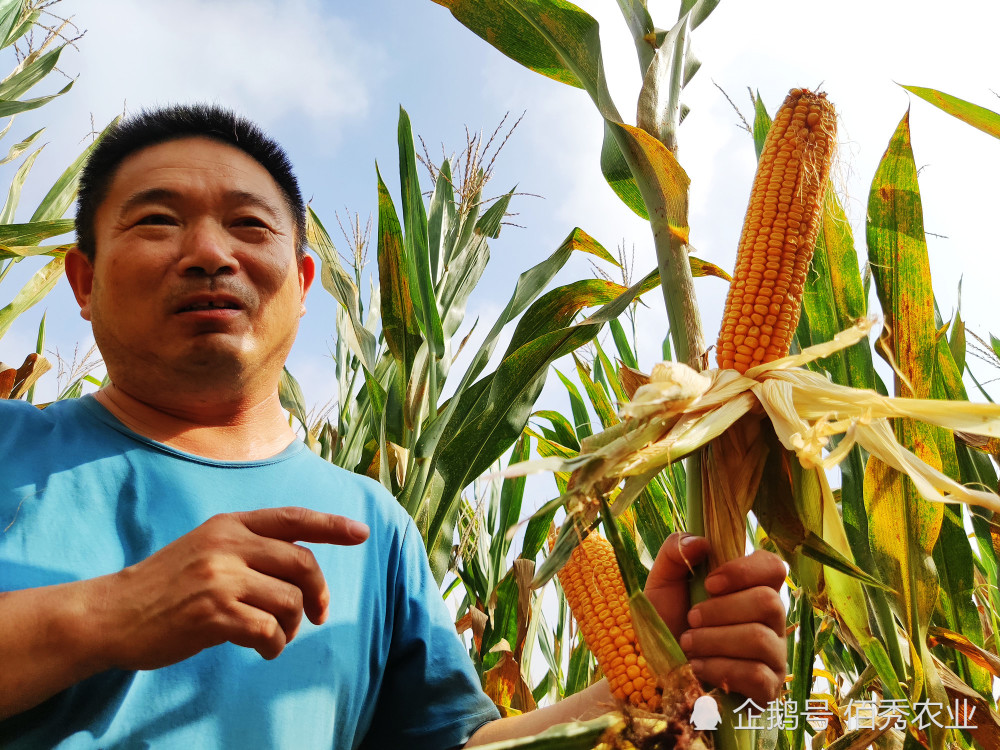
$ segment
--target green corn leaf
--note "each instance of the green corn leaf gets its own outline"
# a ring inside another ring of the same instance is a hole
[[[490,249],[484,238],[477,236],[466,251],[453,258],[439,290],[438,298],[441,314],[443,334],[447,340],[455,335],[464,319],[468,300],[480,279],[490,258]]]
[[[956,311],[955,317],[951,327],[951,334],[948,340],[948,344],[953,358],[960,374],[965,371],[966,352],[967,350],[965,325],[961,315],[960,311]]]
[[[606,384],[615,395],[616,399],[620,405],[625,403],[629,400],[615,367],[611,362],[600,343],[599,339],[595,338],[594,343],[598,358],[596,364],[600,365],[606,380]],[[611,321],[609,325],[618,321]]]
[[[11,181],[7,198],[2,210],[0,210],[0,224],[9,224],[13,222],[16,210],[19,203],[20,197],[24,182],[31,168],[42,149],[39,148],[27,157],[17,171]]]
[[[575,384],[554,367],[554,370],[566,389],[570,400],[571,411],[574,421],[574,433],[581,439],[591,436],[593,432],[591,418],[580,393]]]
[[[573,359],[576,364],[577,374],[584,386],[591,404],[605,430],[621,421],[614,408],[606,391],[600,386],[596,384],[583,364],[574,352]]]
[[[0,339],[2,339],[16,319],[28,309],[37,303],[48,294],[58,281],[64,270],[64,258],[55,258],[34,274],[9,304],[0,310]]]
[[[18,99],[51,72],[57,63],[63,47],[62,46],[42,55],[0,84],[0,101],[8,102]]]
[[[39,108],[58,97],[68,92],[72,87],[74,82],[72,81],[55,94],[37,98],[19,101],[0,101],[0,117],[8,117],[23,112]]]
[[[45,131],[44,127],[24,139],[10,148],[6,157],[0,160],[0,165],[8,163],[16,159],[33,145],[40,135]],[[13,117],[7,127],[8,129],[13,120]],[[5,128],[4,133],[0,134],[0,137],[7,132]]]
[[[544,546],[555,515],[560,508],[560,504],[556,503],[543,513],[537,513],[532,516],[527,525],[520,555],[524,558],[534,560]]]
[[[285,366],[279,382],[279,398],[282,408],[290,412],[303,426],[305,443],[312,448],[317,444],[315,439],[310,432],[304,397],[299,383]]]
[[[0,0],[0,40],[3,40],[3,47],[16,40],[10,39],[12,30],[18,25],[18,21],[20,17],[24,0]]]
[[[499,237],[503,219],[506,214],[511,198],[513,197],[515,188],[497,199],[477,221],[475,225],[475,233],[486,237],[493,238]]]
[[[633,369],[639,370],[638,363],[630,345],[627,337],[620,321],[616,319],[610,322],[610,327],[619,357],[624,364]]]
[[[416,449],[417,455],[423,458],[434,454],[442,434],[456,412],[460,398],[473,381],[481,374],[493,352],[498,337],[503,328],[529,306],[566,262],[574,248],[571,234],[552,255],[519,276],[513,294],[484,340],[456,390],[456,396],[450,400],[443,413],[433,419],[424,428]]]
[[[71,219],[56,219],[45,221],[40,221],[23,224],[8,224],[0,225],[0,246],[9,247],[21,247],[37,245],[41,240],[65,234],[73,231],[75,222]],[[12,255],[22,256],[22,253],[12,253]]]
[[[800,595],[798,605],[798,636],[794,643],[794,658],[791,665],[792,683],[788,700],[795,701],[797,706],[805,706],[812,692],[813,673],[815,658],[815,618],[812,605],[806,595]],[[804,747],[805,721],[796,722],[790,747]]]
[[[524,345],[503,359],[495,372],[457,398],[461,418],[448,425],[441,439],[441,448],[435,465],[445,482],[442,498],[442,507],[436,510],[430,528],[430,539],[436,539],[448,506],[468,483],[485,471],[496,459],[521,433],[544,383],[547,367],[556,359],[574,350],[594,337],[608,320],[620,314],[632,301],[655,271],[579,324],[546,334]]]
[[[600,304],[607,304],[626,291],[627,287],[605,279],[592,278],[579,280],[552,290],[541,296],[523,315],[516,328],[505,355],[509,354],[527,342],[547,332],[569,325],[581,310]]]
[[[556,442],[573,452],[579,452],[580,446],[573,427],[563,414],[557,411],[547,410],[540,410],[532,414],[533,417],[548,420],[552,425]]]
[[[511,541],[508,537],[508,531],[515,527],[520,516],[526,482],[526,477],[505,478],[501,489],[498,519],[491,541],[491,558],[494,569],[499,570],[510,547]],[[529,459],[531,451],[531,439],[522,434],[514,446],[508,464],[514,464]]]
[[[753,126],[753,137],[756,155],[759,161],[763,149],[767,134],[771,126],[772,120],[758,92],[754,98],[754,104],[755,114]]]
[[[446,159],[442,164],[439,171],[430,205],[428,217],[428,242],[432,276],[436,283],[440,278],[443,271],[446,238],[450,229],[454,214],[449,208],[454,202],[454,193],[453,189],[450,162]]]
[[[440,359],[444,354],[444,335],[435,296],[428,242],[428,226],[417,171],[412,132],[408,115],[404,109],[400,108],[398,131],[399,151],[399,164],[406,251],[414,267],[416,282],[416,292],[420,294],[422,319],[418,316],[418,322],[422,322],[421,329],[433,358]]]
[[[93,149],[108,130],[119,122],[120,117],[116,117],[81,153],[56,181],[42,200],[30,219],[31,223],[61,219],[76,199],[80,172]],[[3,105],[0,103],[0,116],[4,116],[2,112]],[[60,94],[68,90],[68,85]]]
[[[432,0],[438,4],[448,8],[457,20],[510,58],[529,69],[563,83],[582,88],[582,84],[556,51],[551,48],[545,39],[524,16],[518,12],[513,4],[502,0]],[[581,10],[562,0],[552,0],[553,5],[568,12]]]
[[[902,87],[949,114],[996,138],[1000,138],[1000,114],[934,89],[914,86],[903,85]]]
[[[414,291],[410,287],[410,279],[407,272],[403,235],[391,196],[376,165],[379,204],[377,253],[383,334],[388,348],[399,365],[399,370],[403,382],[409,382],[415,358],[421,342],[420,329],[413,303]]]
[[[340,304],[347,314],[350,325],[342,331],[352,351],[367,368],[374,369],[376,346],[375,336],[362,323],[359,318],[359,293],[353,281],[341,265],[337,251],[322,223],[311,207],[307,207],[307,240],[309,245],[317,254],[321,261],[321,284]]]
[[[43,357],[44,348],[47,312],[44,312],[40,321],[36,341],[36,348],[35,352],[39,357]],[[28,403],[34,403],[35,383],[32,383],[27,392],[26,399]]]
[[[606,122],[600,160],[600,165],[604,178],[615,194],[638,216],[644,220],[649,220],[649,214],[640,189],[636,181],[629,163],[622,151],[617,139],[617,131],[610,123]]]

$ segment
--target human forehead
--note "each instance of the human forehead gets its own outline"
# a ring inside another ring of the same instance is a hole
[[[247,153],[229,144],[206,137],[194,136],[175,139],[142,148],[124,159],[114,173],[97,213],[114,214],[131,205],[144,195],[155,196],[158,200],[170,194],[178,198],[244,200],[269,204],[282,219],[292,219],[283,191],[267,169]]]

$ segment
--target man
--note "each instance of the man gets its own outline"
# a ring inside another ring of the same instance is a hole
[[[447,748],[533,733],[550,724],[603,712],[612,706],[605,682],[533,715],[501,720],[483,692],[429,572],[419,535],[402,509],[379,485],[321,461],[294,438],[276,391],[316,269],[304,246],[304,206],[285,154],[250,123],[216,108],[178,106],[126,120],[96,148],[82,177],[77,217],[78,247],[66,255],[66,275],[105,359],[111,384],[93,395],[40,410],[22,403],[0,404],[0,530],[0,745],[7,747],[370,747]],[[784,611],[777,593],[785,572],[775,557],[759,553],[719,569],[706,586],[714,598],[687,611],[685,559],[696,563],[706,552],[704,540],[674,535],[660,552],[647,589],[704,679],[765,702],[777,696],[785,670]]]

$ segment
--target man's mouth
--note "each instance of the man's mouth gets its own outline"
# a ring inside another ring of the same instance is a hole
[[[183,312],[207,310],[218,309],[231,309],[236,310],[241,309],[237,303],[228,301],[206,301],[189,304],[179,309],[178,312]]]

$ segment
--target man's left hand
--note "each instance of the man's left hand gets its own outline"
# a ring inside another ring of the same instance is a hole
[[[689,601],[690,568],[706,559],[709,547],[705,538],[675,532],[661,547],[646,583],[645,592],[679,642],[699,678],[726,691],[741,693],[762,707],[779,697],[787,669],[786,620],[785,607],[778,593],[785,579],[785,567],[776,555],[761,550],[719,566],[706,578],[705,585],[709,598],[691,608]]]

